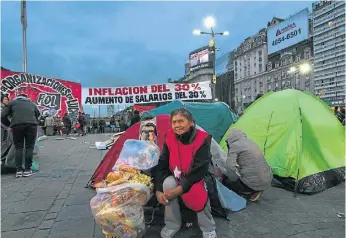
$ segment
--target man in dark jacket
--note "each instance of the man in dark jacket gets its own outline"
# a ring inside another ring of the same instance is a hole
[[[69,113],[65,113],[62,119],[65,129],[65,133],[67,136],[71,133],[72,123],[70,118],[68,114]]]
[[[16,177],[27,177],[33,175],[33,173],[31,169],[36,136],[37,136],[37,130],[38,120],[40,113],[36,105],[29,100],[26,95],[19,95],[5,107],[4,107],[1,115],[1,119],[3,123],[8,125],[12,128],[14,147],[15,145],[15,155],[16,167],[17,171],[16,173]],[[25,169],[23,173],[22,162],[24,146],[25,144]],[[8,120],[8,115],[12,118],[10,123]]]
[[[83,136],[86,134],[85,131],[86,119],[84,115],[83,116],[82,112],[79,112],[78,118],[79,126],[80,126],[78,131],[79,131],[78,135],[79,134],[80,135],[80,131],[82,136]]]

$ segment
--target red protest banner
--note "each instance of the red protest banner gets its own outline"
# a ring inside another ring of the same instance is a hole
[[[53,115],[58,116],[63,116],[67,112],[73,115],[77,115],[79,110],[81,109],[81,84],[69,81],[40,76],[28,73],[14,72],[1,68],[1,92],[4,94],[8,94],[11,101],[18,94],[26,94],[30,100],[37,104],[42,113],[48,112]]]
[[[88,105],[111,105],[124,103],[135,104],[142,104],[162,102],[177,100],[207,100],[211,99],[211,90],[209,82],[199,82],[191,84],[181,83],[171,83],[151,85],[143,86],[121,87],[106,88],[102,87],[98,88],[82,88],[82,96],[83,104]]]

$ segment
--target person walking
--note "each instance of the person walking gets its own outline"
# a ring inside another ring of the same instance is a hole
[[[38,120],[40,113],[37,107],[34,103],[29,100],[25,94],[20,94],[12,101],[7,104],[2,110],[1,119],[3,123],[8,125],[12,128],[13,140],[15,149],[16,177],[28,177],[34,174],[31,169],[33,158],[33,153],[35,144],[35,140],[37,136],[37,130]],[[22,162],[24,148],[25,146],[25,167],[23,172]],[[9,123],[8,116],[12,118]]]
[[[85,123],[86,125],[85,116],[81,113],[83,112],[79,112],[78,121],[79,123],[78,134],[84,136],[85,134]]]
[[[64,123],[65,133],[68,137],[71,132],[72,126],[72,122],[69,116],[68,117],[68,113],[65,113],[62,119],[63,125]]]
[[[105,133],[105,121],[101,118],[99,122],[99,129],[100,133]]]

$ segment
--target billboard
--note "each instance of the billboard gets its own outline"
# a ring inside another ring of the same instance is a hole
[[[267,34],[268,54],[271,54],[281,50],[287,48],[300,42],[308,39],[309,35],[309,14],[308,9],[304,9],[304,10],[296,14],[284,21],[279,24],[269,28],[268,27]]]
[[[24,94],[28,96],[28,98],[37,105],[42,114],[48,113],[54,116],[63,116],[67,111],[71,116],[78,115],[78,112],[81,108],[81,84],[73,82],[36,75],[28,73],[22,73],[10,71],[5,69],[1,69],[1,93],[9,95],[10,101],[19,94]]]
[[[126,103],[131,104],[140,104],[161,102],[177,100],[207,100],[212,99],[210,84],[210,82],[198,82],[200,83],[185,84],[171,83],[142,86],[121,87],[111,88],[82,88],[82,96],[83,104],[88,105],[109,105]]]
[[[203,47],[190,53],[189,55],[190,71],[193,71],[202,68],[211,67],[211,63],[209,57],[209,48],[210,47],[207,46]]]

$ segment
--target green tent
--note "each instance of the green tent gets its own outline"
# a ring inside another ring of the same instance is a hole
[[[152,110],[143,113],[142,118],[153,117],[163,114],[170,114],[174,110],[183,107],[187,108],[192,114],[197,124],[209,133],[211,134],[215,141],[219,143],[221,139],[231,124],[236,121],[237,117],[229,108],[227,104],[220,102],[211,103],[191,102],[183,102],[177,100]]]
[[[278,92],[271,92],[265,95],[253,103],[250,107],[245,110],[244,114],[232,127],[238,128],[244,131],[263,151],[268,162],[272,169],[276,182],[281,184],[280,186],[303,193],[314,193],[319,192],[344,180],[345,172],[345,135],[344,128],[327,105],[320,99],[306,92],[298,91],[293,89],[290,89]],[[225,141],[231,127],[226,133],[220,143],[221,147],[227,151],[227,146]]]

